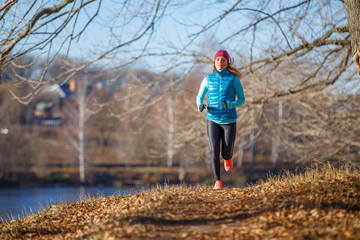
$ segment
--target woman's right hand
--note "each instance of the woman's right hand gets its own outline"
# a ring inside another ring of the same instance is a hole
[[[199,106],[199,111],[201,112],[207,107],[205,106],[207,105],[203,104]]]

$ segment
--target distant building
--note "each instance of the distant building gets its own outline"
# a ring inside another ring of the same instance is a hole
[[[75,80],[71,80],[62,85],[54,84],[46,86],[42,91],[37,94],[32,102],[25,106],[21,110],[20,116],[22,124],[31,124],[49,126],[53,126],[64,125],[66,118],[63,112],[64,101],[72,101],[72,98],[75,94],[77,89],[77,85]],[[90,93],[95,92],[98,94],[104,92],[104,83],[100,81],[96,83],[94,88],[91,83],[87,85],[86,95],[92,94]]]

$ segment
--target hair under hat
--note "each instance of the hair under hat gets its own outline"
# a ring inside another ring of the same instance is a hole
[[[226,58],[228,62],[230,61],[230,57],[227,51],[225,50],[220,50],[215,54],[214,61],[217,59],[215,58],[222,57]]]

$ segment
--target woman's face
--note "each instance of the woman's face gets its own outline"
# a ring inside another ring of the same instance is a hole
[[[215,60],[215,66],[217,71],[220,72],[223,70],[225,70],[228,66],[228,62],[226,58],[224,57],[217,57]]]

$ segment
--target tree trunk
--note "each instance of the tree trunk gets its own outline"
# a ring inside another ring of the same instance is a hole
[[[359,75],[360,75],[360,52],[359,48],[360,44],[360,1],[358,0],[345,0],[345,7],[347,18],[349,25],[349,29],[350,35],[353,60]]]
[[[241,168],[243,164],[244,152],[244,148],[243,141],[244,143],[244,138],[241,134],[240,139],[240,141],[238,153],[238,158],[237,169],[240,169]]]
[[[170,167],[174,166],[173,165],[174,147],[174,119],[173,106],[173,102],[172,95],[169,96],[168,107],[168,119],[169,123],[168,128],[168,161],[167,165]]]
[[[272,156],[273,166],[275,166],[277,162],[278,158],[278,138],[276,126],[273,126],[271,131],[272,133],[271,139],[272,151]],[[271,118],[273,122],[276,122],[276,116],[275,111],[276,113],[275,107],[275,103],[271,104],[271,106],[272,110],[271,111]]]
[[[276,129],[275,125],[272,130],[272,153],[273,167],[275,167],[277,165],[279,157],[279,153],[281,142],[281,132],[282,112],[282,103],[280,100],[278,103],[278,125]],[[275,112],[276,110],[274,104],[272,106],[272,118],[273,122],[276,122]]]
[[[79,104],[79,150],[79,164],[80,180],[81,184],[84,184],[85,182],[85,175],[84,156],[84,135],[85,115],[85,93],[80,95]],[[81,89],[80,91],[85,91]],[[85,87],[83,86],[82,86],[83,88]]]
[[[254,134],[255,130],[253,128],[250,133],[250,150],[249,148],[250,154],[250,158],[249,163],[250,161],[250,167],[252,167],[255,161],[255,154],[254,150],[255,151],[254,147],[255,141],[255,132]],[[251,114],[252,124],[253,125],[255,125],[254,112],[252,109],[250,113]]]

